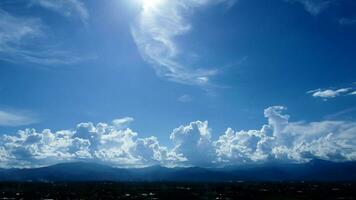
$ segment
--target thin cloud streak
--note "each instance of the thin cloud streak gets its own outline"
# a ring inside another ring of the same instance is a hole
[[[303,5],[305,10],[306,11],[312,15],[315,16],[319,14],[328,8],[332,2],[332,0],[284,0],[291,3],[299,3]]]
[[[346,26],[351,25],[349,26],[354,25],[356,24],[356,17],[352,18],[342,18],[338,20],[339,24],[342,25]]]
[[[37,118],[27,113],[19,112],[12,112],[8,111],[0,110],[0,126],[7,126],[12,127],[28,125],[36,123],[40,120]]]
[[[57,1],[49,0],[32,0],[31,4],[40,6],[46,9],[51,10],[60,14],[67,17],[71,17],[74,15],[78,15],[81,20],[84,24],[88,23],[89,16],[90,18],[89,13],[85,5],[82,1],[78,0],[55,0]]]
[[[0,9],[0,60],[2,60],[13,63],[30,63],[44,65],[71,64],[87,59],[83,57],[74,55],[71,52],[60,50],[53,45],[42,46],[37,44],[38,40],[44,40],[47,38],[45,29],[48,28],[43,24],[41,19],[28,17],[22,17],[14,16],[7,12]]]
[[[356,91],[352,92],[352,88],[341,88],[339,89],[334,89],[336,90],[330,89],[319,89],[308,91],[307,94],[311,94],[312,96],[317,98],[321,98],[325,100],[327,99],[334,98],[341,96],[347,95],[350,94],[350,95],[354,93]]]
[[[195,10],[201,7],[221,3],[225,3],[229,8],[237,1],[227,0],[190,0],[186,1],[178,0],[160,0],[153,3],[149,1],[142,1],[142,7],[137,17],[136,21],[132,26],[131,31],[135,42],[144,60],[145,60],[153,66],[157,74],[162,77],[172,81],[184,84],[204,86],[209,84],[210,78],[215,75],[218,71],[217,69],[208,69],[205,67],[190,66],[182,62],[180,58],[187,56],[182,48],[181,50],[175,41],[177,37],[185,35],[193,28],[187,16]]]
[[[181,96],[177,99],[177,100],[182,103],[185,103],[190,102],[194,99],[189,95],[185,94]]]

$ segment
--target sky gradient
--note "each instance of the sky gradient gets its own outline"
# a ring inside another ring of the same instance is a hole
[[[122,0],[99,1],[89,0],[1,0],[0,8],[0,167],[24,167],[43,166],[62,162],[82,160],[100,162],[126,167],[160,164],[167,166],[209,166],[238,165],[248,163],[288,162],[306,162],[315,158],[336,161],[356,160],[356,2],[352,0]]]

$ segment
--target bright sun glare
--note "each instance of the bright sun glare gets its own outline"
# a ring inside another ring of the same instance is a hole
[[[150,9],[155,8],[165,0],[141,0],[142,5],[144,9]]]

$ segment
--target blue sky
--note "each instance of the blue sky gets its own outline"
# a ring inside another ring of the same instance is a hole
[[[194,165],[201,166],[272,161],[305,162],[313,158],[318,158],[337,161],[356,160],[356,45],[356,3],[351,0],[276,0],[270,1],[248,0],[115,0],[102,2],[89,0],[1,0],[0,6],[0,156],[4,166],[34,166],[74,160],[94,160],[120,166],[131,166],[155,164],[172,165]],[[107,146],[110,137],[117,142]],[[329,150],[324,150],[331,146],[336,147]]]

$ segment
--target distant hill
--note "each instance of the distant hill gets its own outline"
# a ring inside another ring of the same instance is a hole
[[[46,167],[27,169],[0,169],[0,181],[93,181],[175,181],[179,182],[183,181],[204,182],[247,181],[339,181],[356,181],[356,162],[350,162],[338,163],[319,160],[315,160],[308,163],[302,164],[277,164],[241,166],[221,168],[202,168],[198,167],[182,168],[168,168],[160,166],[153,166],[145,168],[124,169],[93,163],[79,162],[58,164]]]
[[[29,169],[9,169],[0,171],[0,180],[4,181],[92,181],[121,180],[128,180],[130,179],[128,171],[124,169],[119,169],[108,166],[93,163],[77,162],[72,163],[66,163],[58,164],[46,167],[37,168]]]

